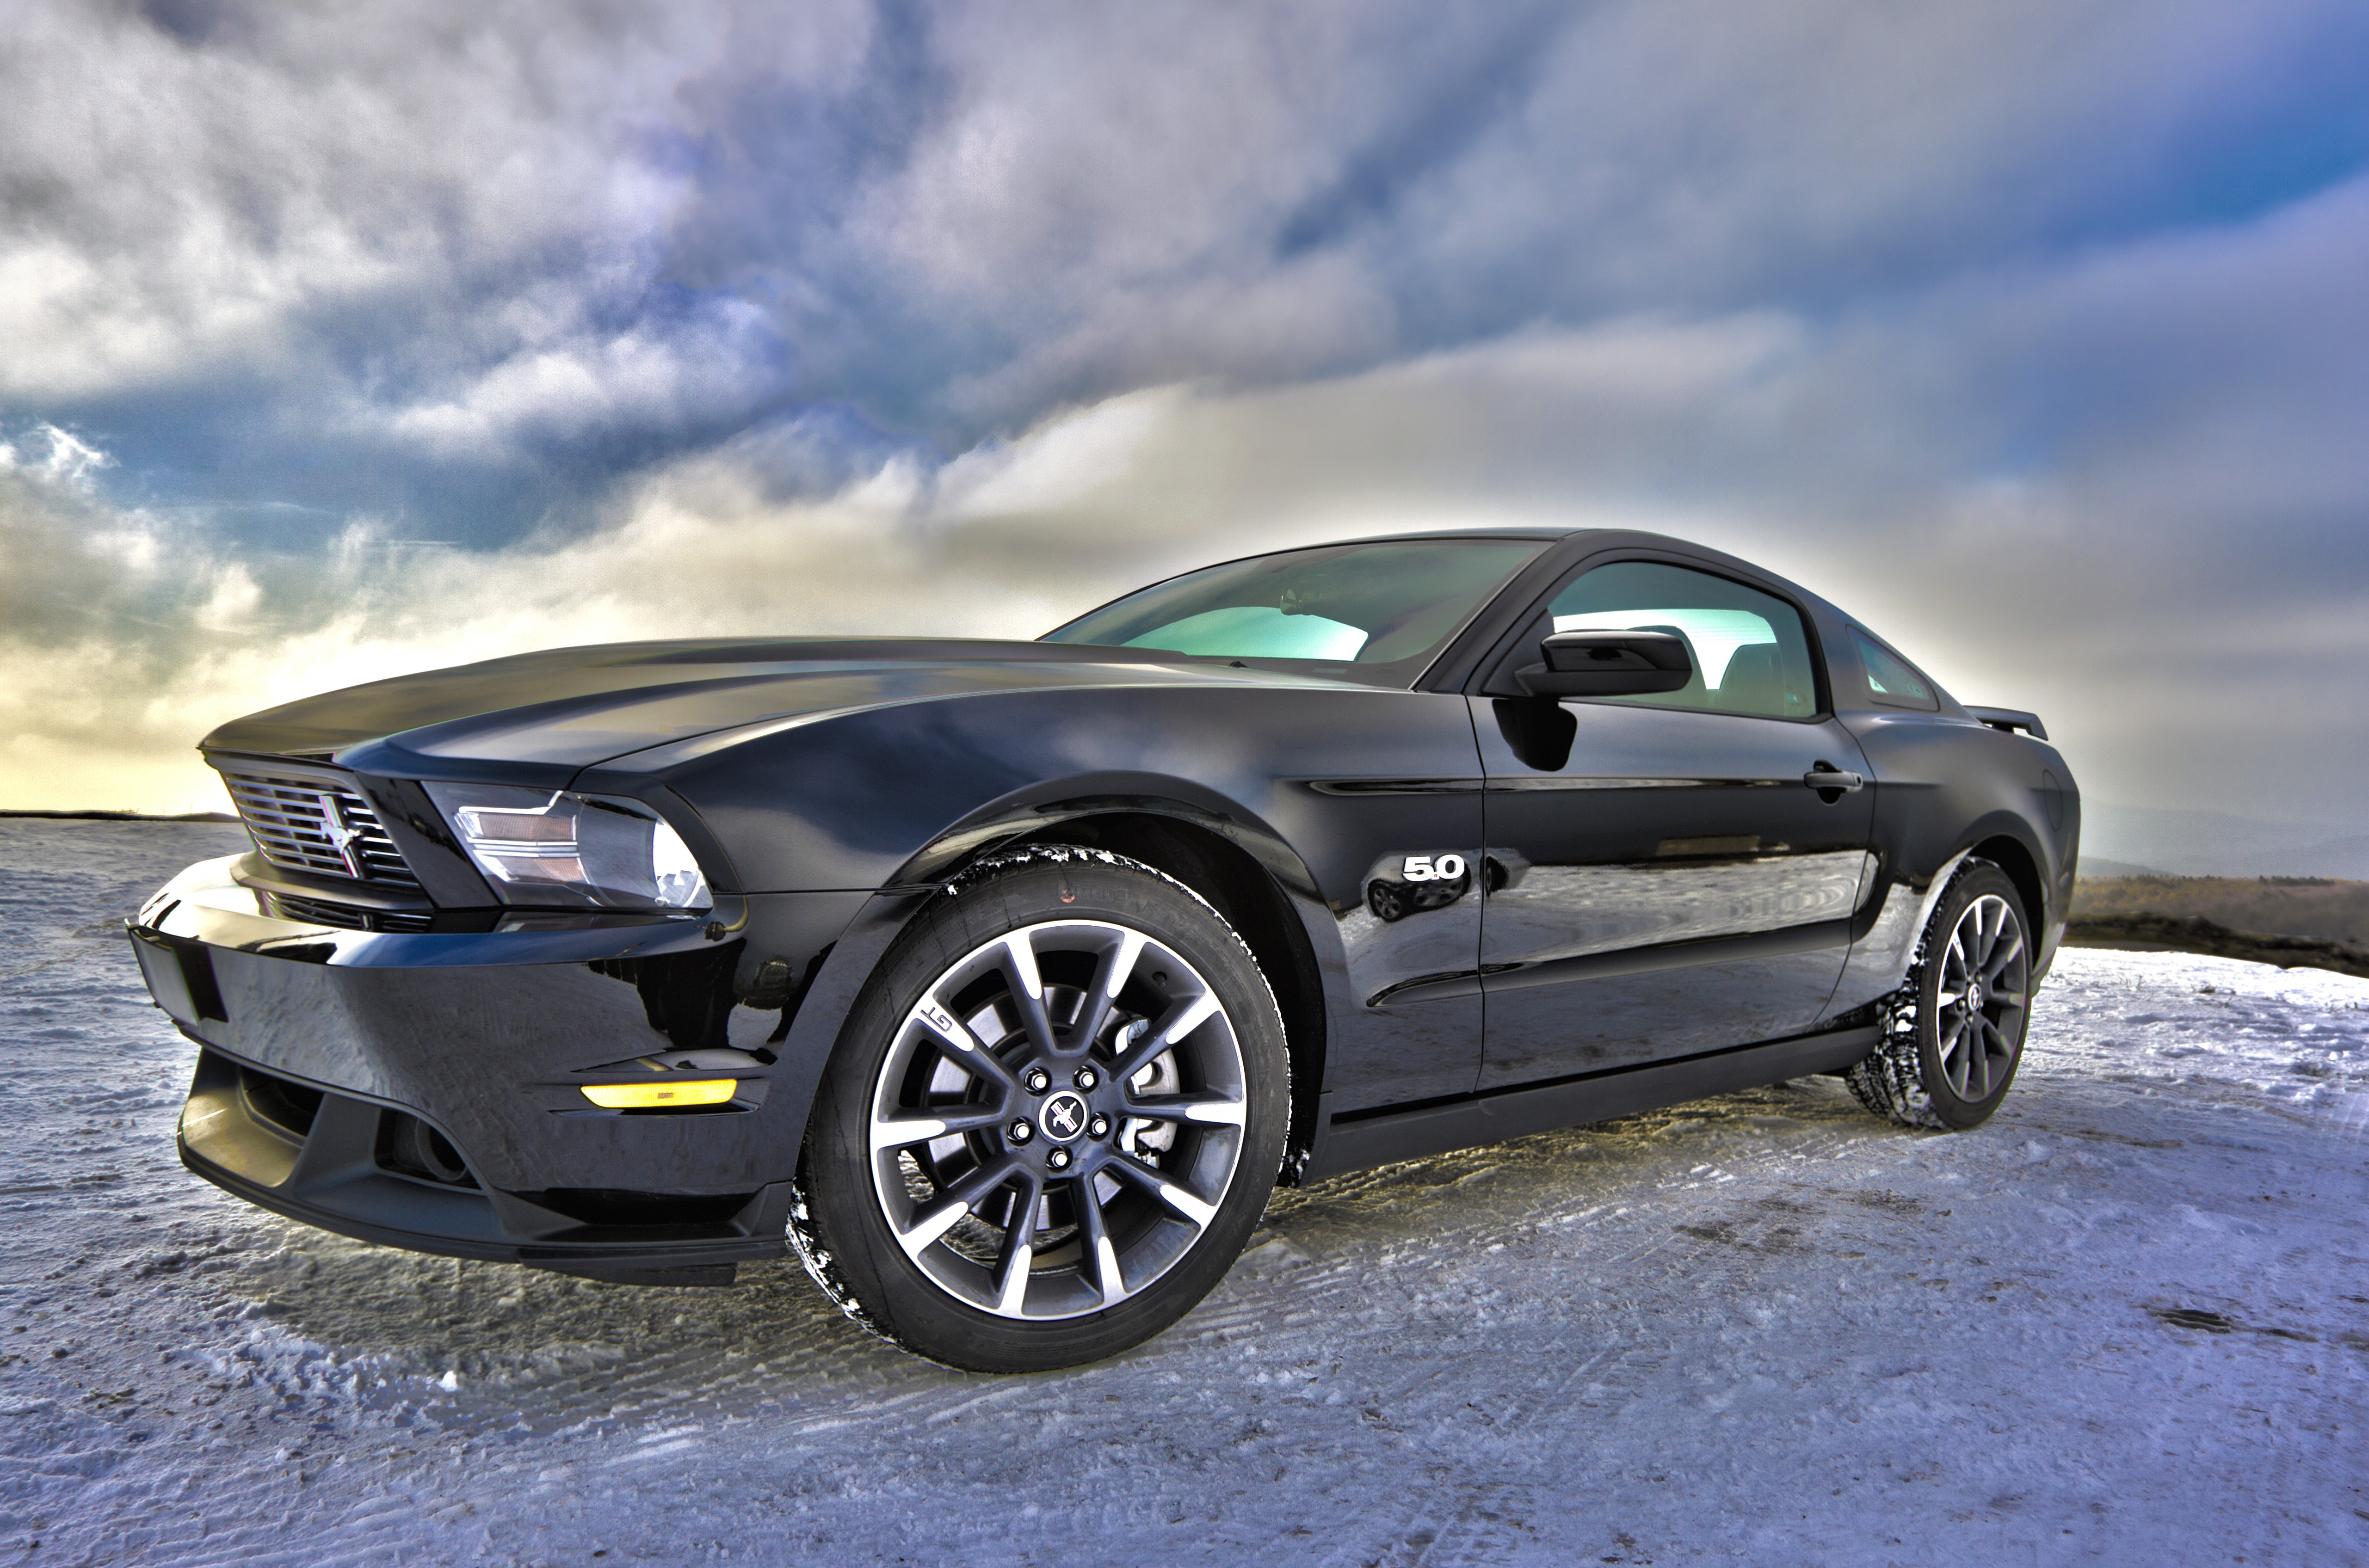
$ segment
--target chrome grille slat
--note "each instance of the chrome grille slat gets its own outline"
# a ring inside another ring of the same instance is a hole
[[[368,802],[350,785],[224,768],[221,772],[234,803],[264,860],[287,870],[417,890],[421,887]],[[338,846],[342,836],[353,854],[352,864]],[[333,822],[324,797],[333,798],[338,820]]]

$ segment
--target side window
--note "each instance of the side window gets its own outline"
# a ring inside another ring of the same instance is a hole
[[[1695,671],[1688,685],[1675,692],[1603,700],[1637,705],[1687,708],[1768,717],[1807,718],[1819,711],[1810,643],[1798,611],[1779,598],[1704,572],[1654,563],[1625,562],[1596,567],[1565,586],[1550,605],[1551,627],[1540,626],[1537,633],[1613,629],[1673,631],[1687,642]]]
[[[1856,647],[1867,678],[1871,699],[1880,704],[1938,712],[1939,703],[1932,687],[1916,670],[1862,629],[1852,626]]]

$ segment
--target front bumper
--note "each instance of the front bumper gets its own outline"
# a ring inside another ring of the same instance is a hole
[[[809,968],[864,900],[862,894],[788,894],[722,900],[710,915],[588,923],[528,920],[482,933],[371,933],[308,924],[267,914],[256,895],[233,878],[234,858],[193,865],[150,900],[130,931],[154,1000],[203,1048],[177,1139],[189,1168],[253,1203],[330,1230],[429,1253],[512,1261],[601,1277],[658,1283],[725,1283],[738,1261],[781,1255],[789,1190],[818,1064],[778,1058],[790,1019],[780,1008],[739,1005],[729,991],[745,933],[758,933],[794,969]],[[695,1111],[610,1113],[585,1099],[584,1085],[646,1079],[643,1058],[700,1052],[699,1076],[738,1080],[731,1104]],[[410,1154],[431,1138],[446,1158]]]

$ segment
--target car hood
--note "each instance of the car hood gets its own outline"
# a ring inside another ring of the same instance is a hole
[[[392,679],[312,696],[225,723],[200,743],[207,751],[332,759],[383,772],[406,758],[417,757],[431,777],[436,758],[580,768],[658,746],[821,714],[971,694],[1067,687],[1203,684],[1305,685],[1308,677],[1194,661],[1162,651],[1032,642],[894,638],[784,639],[624,644],[551,650]]]

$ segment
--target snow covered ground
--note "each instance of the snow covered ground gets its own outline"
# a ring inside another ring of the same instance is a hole
[[[1875,1122],[1825,1079],[1342,1179],[1276,1199],[1265,1231],[1219,1290],[1174,1331],[1129,1356],[1074,1373],[998,1379],[950,1373],[889,1350],[837,1316],[793,1263],[746,1268],[733,1291],[643,1290],[381,1250],[278,1221],[187,1176],[171,1148],[192,1050],[147,1003],[117,921],[175,868],[240,841],[228,827],[0,821],[0,1549],[9,1564],[686,1562],[1538,1563],[2369,1562],[2369,982],[2170,955],[2070,952],[2042,1000],[2031,1056],[2003,1114],[1973,1135],[1915,1135]]]

